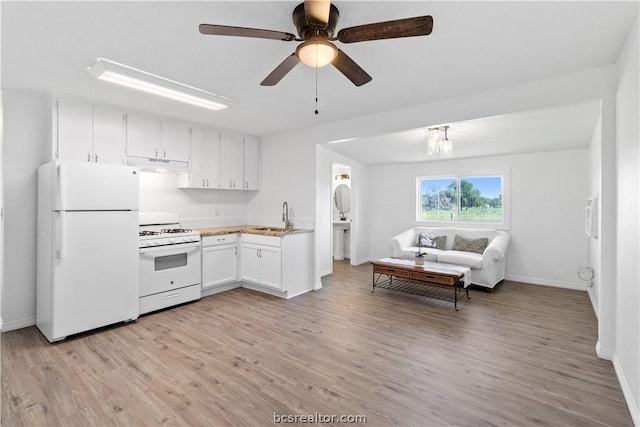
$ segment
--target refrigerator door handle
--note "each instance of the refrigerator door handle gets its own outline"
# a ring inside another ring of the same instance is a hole
[[[59,215],[59,230],[58,247],[58,251],[57,255],[58,259],[63,259],[65,255],[65,246],[64,242],[65,238],[65,212],[60,210]]]
[[[66,188],[66,179],[65,168],[61,163],[58,167],[58,192],[60,204],[60,210],[65,210],[66,206],[65,188]]]

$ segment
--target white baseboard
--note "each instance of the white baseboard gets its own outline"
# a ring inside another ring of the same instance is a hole
[[[323,286],[322,287],[322,282],[318,282],[314,284],[313,290],[316,291],[321,290]]]
[[[36,325],[36,317],[30,317],[28,318],[7,322],[3,322],[1,331],[6,332]]]
[[[328,268],[329,269],[325,269],[319,272],[321,278],[322,277],[329,275],[333,273],[332,269]]]
[[[616,355],[614,353],[612,360],[614,368],[616,373],[631,416],[635,426],[640,426],[640,414],[636,403],[621,365]]]
[[[566,282],[543,279],[524,276],[514,275],[506,275],[505,279],[510,281],[514,281],[523,283],[539,285],[555,287],[577,290],[587,291],[591,288],[581,283],[573,282]]]
[[[351,260],[351,265],[361,265],[366,263],[371,262],[371,259],[368,257],[364,257],[366,258],[360,258],[355,260]]]
[[[600,342],[599,340],[596,344],[596,353],[598,357],[607,360],[612,360],[613,354],[613,353],[610,349],[602,347]]]

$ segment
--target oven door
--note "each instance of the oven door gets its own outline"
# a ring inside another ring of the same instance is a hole
[[[140,293],[141,297],[201,283],[201,246],[200,242],[145,248],[140,248]]]

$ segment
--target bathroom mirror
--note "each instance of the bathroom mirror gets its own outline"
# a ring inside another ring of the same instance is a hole
[[[334,195],[335,204],[337,209],[341,212],[346,213],[351,209],[351,202],[350,187],[345,184],[341,184],[336,187]]]

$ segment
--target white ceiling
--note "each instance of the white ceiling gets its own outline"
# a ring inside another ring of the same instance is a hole
[[[434,16],[434,30],[430,36],[339,45],[374,78],[371,83],[357,88],[331,66],[318,70],[319,115],[315,115],[315,71],[300,64],[273,88],[258,85],[271,70],[295,50],[296,42],[200,35],[197,28],[201,22],[295,32],[290,13],[299,1],[117,2],[20,2],[2,1],[2,87],[67,94],[172,116],[261,136],[333,122],[517,84],[614,63],[629,30],[638,15],[638,1],[530,2],[333,1],[341,13],[337,28],[427,14]],[[85,69],[99,57],[104,57],[234,99],[233,105],[223,112],[210,112],[93,80]],[[499,118],[491,118],[484,124],[469,122],[451,129],[451,138],[456,140],[456,155],[474,156],[477,145],[486,146],[505,139],[514,153],[526,149],[516,126],[525,119],[549,121],[544,111],[516,116],[501,126]],[[594,104],[561,108],[567,121],[582,113],[592,118]],[[569,136],[572,145],[594,128],[593,120]],[[380,148],[369,151],[384,153],[384,142],[393,139],[386,135],[366,142]],[[362,157],[363,163],[380,164],[382,156]],[[409,132],[402,140],[417,142],[416,132]],[[346,153],[357,143],[352,141],[338,148]],[[507,127],[501,137],[490,132]]]
[[[558,107],[476,119],[452,123],[443,123],[438,125],[450,125],[446,135],[453,143],[455,159],[527,153],[585,148],[589,145],[596,124],[600,115],[600,101],[592,101]],[[369,138],[350,140],[333,144],[326,144],[328,149],[368,165],[374,165],[443,160],[439,157],[427,157],[427,143],[428,127]]]

